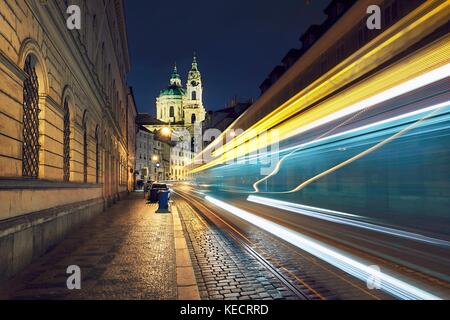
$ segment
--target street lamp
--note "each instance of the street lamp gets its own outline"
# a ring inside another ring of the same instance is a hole
[[[162,135],[167,137],[171,135],[172,132],[170,128],[168,127],[164,127],[161,129],[161,133]]]
[[[153,161],[156,162],[160,159],[159,158],[157,155],[154,155],[152,158]]]

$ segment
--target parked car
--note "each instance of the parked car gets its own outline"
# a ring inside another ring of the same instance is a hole
[[[167,184],[159,183],[153,183],[149,192],[148,197],[148,201],[151,203],[157,203],[158,201],[158,192],[161,191],[169,191],[169,200],[170,198],[170,190]]]
[[[154,182],[155,181],[149,180],[144,184],[144,192],[148,192],[150,191],[152,186]]]

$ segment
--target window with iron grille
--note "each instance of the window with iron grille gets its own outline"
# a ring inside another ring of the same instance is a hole
[[[40,147],[39,142],[39,120],[38,116],[40,111],[38,103],[39,101],[39,96],[38,92],[39,86],[36,70],[36,59],[31,55],[26,58],[24,69],[27,76],[24,82],[23,93],[23,138],[22,173],[24,177],[38,178],[39,170],[39,151]]]
[[[96,148],[96,161],[95,159],[96,165],[96,182],[98,185],[99,181],[99,147],[98,129],[97,127],[95,134]]]
[[[64,104],[64,126],[63,149],[63,177],[64,181],[69,181],[70,179],[70,116],[68,103],[67,99],[65,99]]]
[[[88,173],[87,175],[88,157],[87,153],[88,151],[87,131],[86,117],[84,117],[83,126],[83,157],[84,155],[83,163],[84,183],[87,183],[87,179]]]
[[[122,185],[122,159],[119,155],[119,167],[118,165],[119,173],[119,185]]]
[[[123,184],[123,159],[124,158],[120,157],[120,184],[124,185]]]

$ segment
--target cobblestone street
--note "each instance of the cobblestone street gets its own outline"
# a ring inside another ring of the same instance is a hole
[[[201,299],[250,299],[254,300],[275,299],[295,299],[295,295],[284,286],[254,258],[225,235],[215,225],[210,225],[201,217],[196,215],[192,207],[180,198],[176,198],[171,214],[155,214],[156,205],[146,204],[141,193],[132,193],[129,197],[110,208],[77,230],[69,234],[63,241],[2,287],[0,298],[17,299],[169,299],[185,298],[180,293],[191,292],[192,283],[196,284]],[[69,276],[66,272],[67,266],[76,265],[81,268],[81,290],[67,290],[66,280]],[[180,254],[187,245],[188,257],[180,258]],[[174,219],[178,219],[177,210],[182,223],[174,228]],[[186,239],[186,245],[179,245],[180,237]],[[180,282],[189,284],[183,286],[187,291],[180,290]],[[196,281],[189,280],[190,273],[195,274]]]
[[[0,299],[101,300],[118,299],[131,300],[243,300],[354,299],[390,299],[391,297],[380,291],[369,291],[363,282],[359,282],[337,269],[318,261],[304,252],[296,250],[280,239],[274,238],[265,231],[228,215],[211,215],[210,209],[187,193],[177,189],[171,200],[171,213],[155,213],[158,205],[146,203],[143,193],[133,193],[71,232],[59,243],[25,269],[0,287]],[[81,270],[81,290],[70,290],[67,286],[67,279],[71,276],[67,272],[68,266],[78,266]],[[234,231],[249,241],[245,243],[228,230],[239,224]],[[215,208],[216,212],[220,213],[220,208]]]
[[[198,282],[201,299],[238,299],[242,300],[281,299],[297,299],[294,294],[261,265],[258,261],[230,239],[214,225],[210,225],[204,218],[197,216],[191,206],[178,197],[176,202],[183,219],[188,236],[192,255],[195,259],[194,268]]]
[[[70,233],[64,240],[3,286],[0,290],[0,298],[15,299],[175,299],[185,298],[196,299],[191,290],[194,283],[196,293],[202,299],[220,300],[225,299],[259,300],[270,299],[296,299],[295,295],[268,271],[264,266],[226,235],[217,227],[195,213],[194,209],[182,198],[176,197],[172,207],[172,214],[155,214],[156,204],[145,204],[142,193],[132,193],[130,196],[99,215],[76,231]],[[66,280],[70,276],[66,272],[67,266],[76,265],[81,268],[81,290],[67,290]],[[183,257],[184,250],[187,255]]]
[[[4,286],[0,294],[0,298],[23,299],[176,299],[177,295],[175,255],[172,214],[155,214],[155,205],[146,205],[142,194],[132,194],[127,198],[121,201],[78,229],[70,233],[67,238]],[[66,286],[67,275],[66,270],[69,265],[79,265],[82,275],[81,290],[69,291]]]

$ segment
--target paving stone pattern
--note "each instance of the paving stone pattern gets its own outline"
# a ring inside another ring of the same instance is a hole
[[[177,197],[176,203],[185,228],[192,259],[201,298],[217,300],[256,300],[289,299],[299,299],[287,288],[269,271],[230,237],[213,225],[207,224],[203,218],[199,217],[187,203]]]
[[[155,214],[155,205],[146,205],[142,194],[131,194],[128,198],[123,200],[72,233],[52,250],[37,260],[25,270],[0,289],[0,297],[12,299],[176,299],[177,295],[175,255],[172,219],[171,214]],[[67,275],[66,270],[69,265],[80,265],[82,275],[81,290],[68,290],[66,284]]]

